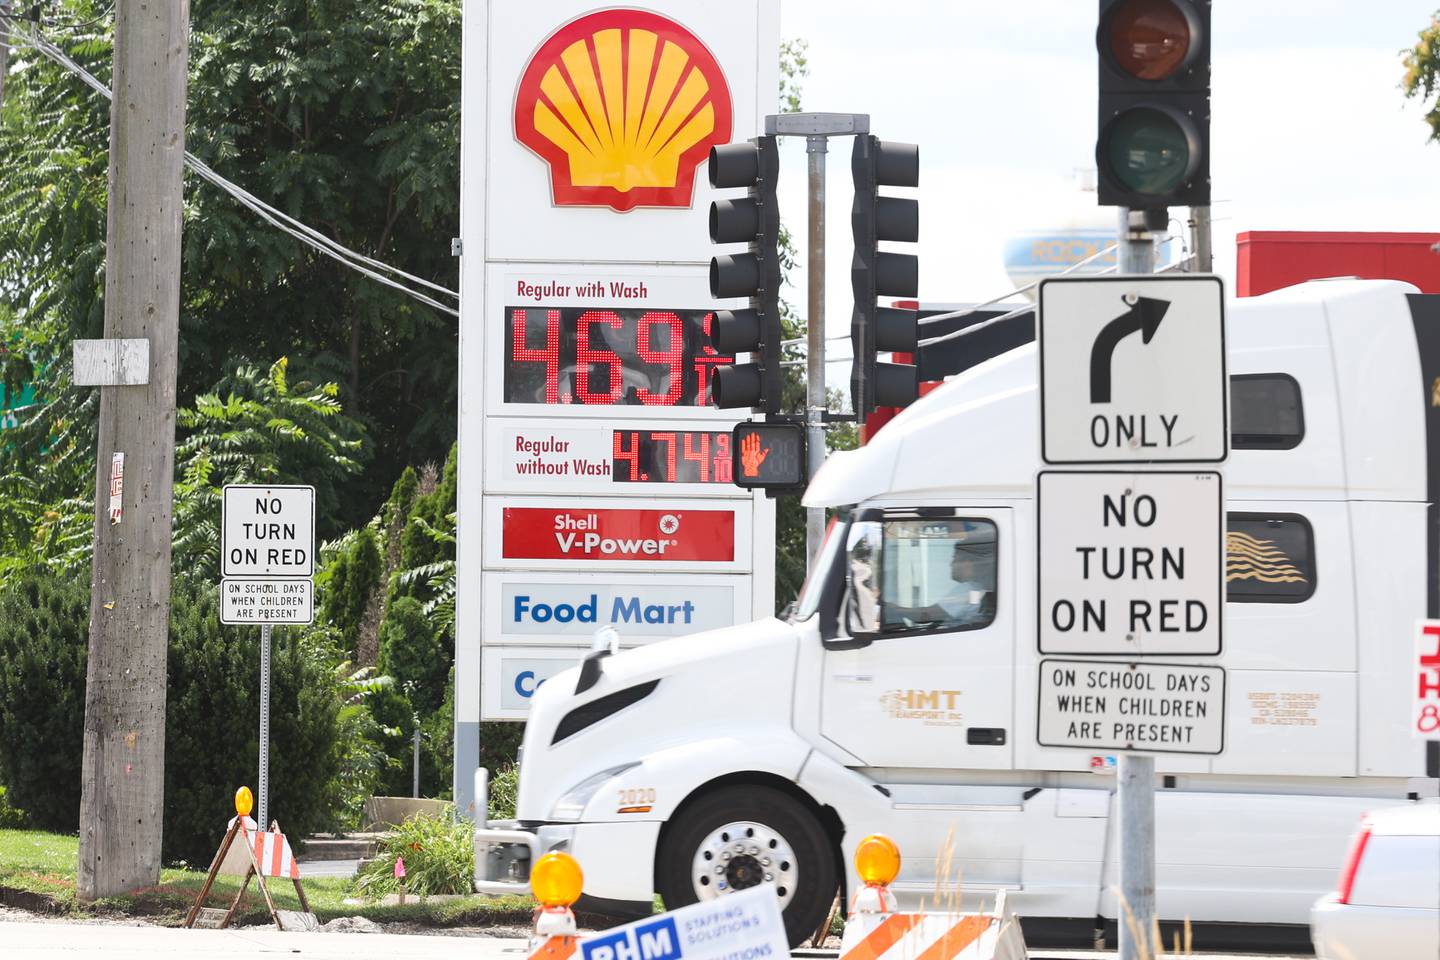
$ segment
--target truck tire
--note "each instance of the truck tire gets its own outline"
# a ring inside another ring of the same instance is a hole
[[[764,883],[773,886],[779,899],[790,945],[795,947],[814,934],[831,907],[838,885],[837,855],[825,831],[808,809],[786,793],[764,786],[730,786],[710,792],[684,807],[668,826],[657,864],[657,888],[669,910]]]

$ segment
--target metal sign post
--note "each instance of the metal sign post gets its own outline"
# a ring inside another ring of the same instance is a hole
[[[814,477],[826,459],[826,442],[823,417],[827,409],[824,323],[825,243],[825,168],[827,148],[827,136],[817,134],[806,137],[809,194],[807,283],[808,289],[807,334],[807,391],[806,414],[808,461],[807,476]],[[807,536],[807,573],[811,570],[819,551],[825,528],[825,509],[821,507],[806,507]]]
[[[269,780],[269,749],[271,658],[272,627],[267,623],[261,627],[260,701],[258,794],[258,822],[264,830],[268,824]]]
[[[1140,960],[1154,956],[1159,944],[1153,943],[1152,930],[1155,925],[1155,757],[1122,752],[1115,778],[1115,807],[1120,820],[1120,917],[1119,922],[1120,960]],[[1145,214],[1120,207],[1120,273],[1155,273],[1155,238],[1145,226]],[[1139,220],[1139,229],[1132,232],[1132,220]]]
[[[1119,960],[1140,960],[1153,956],[1160,945],[1152,941],[1152,929],[1155,925],[1155,819],[1154,815],[1155,757],[1127,752],[1118,757],[1116,808],[1119,824],[1121,915],[1118,919]],[[1144,212],[1120,208],[1120,274],[1153,274],[1155,250],[1153,236],[1146,227]],[[1139,229],[1132,232],[1132,223],[1139,219]]]
[[[864,114],[818,113],[791,113],[766,116],[765,127],[766,135],[805,136],[808,172],[807,333],[807,392],[805,414],[807,442],[807,475],[813,478],[824,463],[827,455],[824,427],[828,406],[825,371],[825,260],[826,206],[825,170],[829,137],[865,134],[869,129],[869,116]],[[823,539],[826,521],[824,507],[807,507],[806,511],[807,533],[807,574],[813,565]]]

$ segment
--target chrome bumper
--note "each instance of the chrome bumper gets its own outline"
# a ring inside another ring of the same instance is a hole
[[[477,893],[489,895],[530,895],[530,867],[539,856],[552,850],[569,848],[575,831],[574,825],[545,825],[536,830],[520,829],[515,821],[488,821],[488,771],[480,767],[475,774],[476,811],[480,812],[473,838],[475,865],[474,887]]]

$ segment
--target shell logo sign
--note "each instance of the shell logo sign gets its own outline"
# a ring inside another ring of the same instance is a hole
[[[515,137],[549,164],[554,204],[561,206],[607,206],[622,212],[638,207],[690,207],[695,173],[713,145],[730,142],[733,109],[729,89],[717,60],[696,36],[674,21],[649,11],[612,9],[588,14],[560,28],[543,43],[525,67],[517,92],[514,114]]]

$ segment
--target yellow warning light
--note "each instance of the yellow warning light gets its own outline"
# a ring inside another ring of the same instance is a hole
[[[882,834],[873,834],[864,838],[857,847],[854,857],[855,866],[858,874],[866,885],[888,886],[897,877],[901,863],[900,851],[894,841]]]
[[[253,808],[253,796],[250,789],[246,786],[242,786],[236,791],[234,802],[237,815],[241,817],[248,817]]]
[[[583,874],[577,861],[568,853],[553,851],[539,858],[531,869],[530,884],[534,897],[545,907],[568,907],[580,897],[583,885]]]

